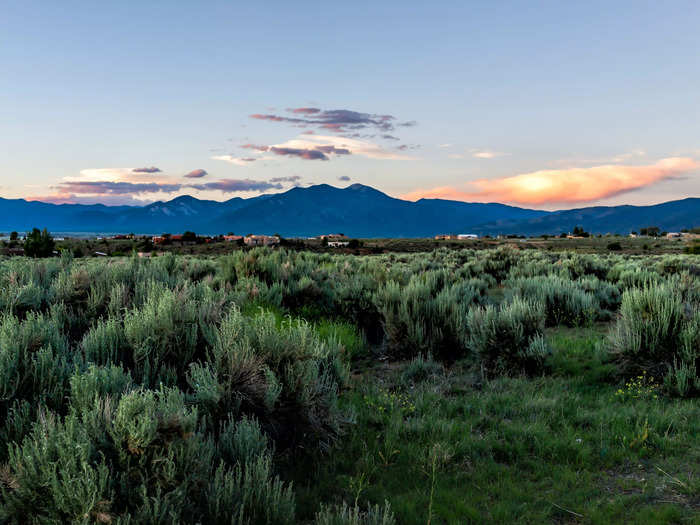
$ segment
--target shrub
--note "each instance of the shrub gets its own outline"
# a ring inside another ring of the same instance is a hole
[[[262,431],[261,427],[256,420],[244,417],[243,419],[236,421],[231,417],[222,425],[222,429],[219,437],[219,454],[229,465],[244,464],[252,463],[257,458],[263,456],[269,451],[270,444],[268,439]]]
[[[80,344],[80,348],[86,362],[100,365],[119,364],[121,363],[131,365],[131,359],[129,355],[128,344],[122,324],[118,320],[112,319],[99,322],[85,334]]]
[[[512,293],[524,298],[532,299],[542,303],[545,307],[547,326],[556,326],[562,324],[569,326],[578,326],[591,323],[595,318],[600,308],[592,294],[587,293],[577,282],[552,275],[509,280],[505,285]]]
[[[209,522],[224,525],[235,523],[259,523],[290,524],[295,522],[295,501],[291,487],[271,475],[271,464],[269,456],[261,456],[246,465],[237,465],[231,470],[227,470],[222,465],[216,470],[209,486],[207,497]]]
[[[67,523],[84,522],[86,517],[92,521],[103,522],[111,519],[109,503],[112,499],[109,470],[104,458],[99,455],[86,427],[82,425],[76,416],[70,416],[63,423],[54,414],[44,413],[32,434],[23,440],[22,445],[10,444],[8,465],[5,472],[0,500],[0,519],[12,523],[21,523],[30,515],[35,523]]]
[[[266,429],[270,430],[278,441],[286,446],[297,444],[302,440],[324,446],[330,445],[340,433],[344,418],[338,407],[337,399],[338,391],[347,379],[347,366],[340,360],[341,348],[337,342],[321,340],[309,324],[303,321],[283,320],[279,325],[273,313],[263,311],[252,317],[245,316],[235,306],[221,323],[218,338],[212,348],[208,366],[195,365],[189,372],[188,380],[195,393],[195,397],[206,409],[213,420],[223,420],[226,413],[255,415]]]
[[[24,321],[19,321],[16,317],[7,315],[0,319],[0,416],[4,417],[13,400],[26,400],[33,404],[44,403],[57,410],[62,406],[70,370],[70,361],[67,349],[67,343],[62,335],[60,326],[55,317],[41,314],[30,313]]]
[[[70,379],[70,405],[79,412],[89,411],[101,398],[109,396],[115,401],[131,389],[133,384],[130,374],[118,366],[100,367],[91,365],[84,373],[75,373]]]
[[[141,308],[132,310],[127,313],[124,320],[124,333],[133,353],[134,371],[139,382],[145,385],[157,385],[159,381],[171,382],[165,378],[183,376],[187,366],[196,355],[199,338],[199,328],[196,305],[189,298],[189,289],[181,289],[175,291],[167,290],[149,295],[145,303]]]
[[[631,289],[624,292],[619,317],[610,335],[610,347],[624,375],[636,375],[644,372],[657,377],[665,377],[665,385],[670,391],[680,395],[690,395],[700,387],[700,381],[697,374],[698,359],[700,359],[700,314],[696,305],[683,302],[681,293],[668,284],[657,284],[638,289]]]
[[[430,354],[424,357],[422,353],[410,361],[404,368],[401,374],[401,379],[404,384],[413,384],[425,381],[433,377],[437,377],[444,372],[443,367],[440,363],[435,362]]]
[[[480,301],[482,296],[480,291],[464,283],[445,285],[441,283],[445,276],[434,273],[414,276],[404,288],[394,281],[390,281],[376,293],[375,299],[383,322],[387,350],[395,356],[412,356],[429,352],[441,359],[454,360],[464,356],[466,352],[464,345],[464,321],[469,305]]]
[[[485,375],[498,374],[510,375],[524,372],[530,374],[539,373],[549,352],[543,338],[545,316],[544,305],[517,297],[509,303],[504,304],[497,308],[489,305],[484,308],[476,307],[470,309],[467,317],[468,333],[467,345],[481,365]]]

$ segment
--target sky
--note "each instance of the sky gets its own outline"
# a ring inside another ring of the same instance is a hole
[[[0,196],[63,203],[145,204],[186,194],[218,201],[322,183],[343,187],[360,182],[402,199],[443,198],[473,202],[501,202],[529,208],[558,209],[596,205],[649,204],[700,195],[700,2],[468,2],[375,2],[180,2],[176,1],[50,2],[7,0],[0,15]]]

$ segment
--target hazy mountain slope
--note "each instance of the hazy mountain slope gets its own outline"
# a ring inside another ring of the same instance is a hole
[[[503,220],[478,226],[475,230],[483,234],[502,234],[509,233],[529,235],[544,234],[557,234],[570,231],[577,225],[593,233],[617,233],[626,234],[632,231],[639,231],[641,227],[656,226],[666,231],[675,231],[700,225],[700,198],[688,198],[649,206],[621,206],[605,207],[601,206],[560,211],[523,221]]]

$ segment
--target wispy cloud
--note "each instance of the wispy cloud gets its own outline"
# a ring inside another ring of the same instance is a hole
[[[640,158],[646,156],[646,151],[642,149],[633,150],[607,157],[590,158],[582,157],[575,157],[560,159],[553,161],[552,165],[560,167],[578,167],[583,165],[606,164],[617,164]],[[687,155],[674,154],[673,157],[681,157]]]
[[[480,159],[493,159],[499,157],[505,156],[508,154],[501,152],[487,150],[471,149],[470,152],[472,157]]]
[[[322,160],[326,161],[330,159],[324,152],[317,149],[305,148],[299,148],[281,147],[271,146],[268,151],[281,156],[289,156],[296,157],[307,160]]]
[[[337,180],[345,182],[350,181],[351,179],[348,175],[337,176]]]
[[[302,177],[298,175],[294,175],[290,176],[276,177],[269,179],[269,182],[274,183],[286,183],[284,182],[292,183],[296,183],[300,181]]]
[[[203,169],[196,169],[194,170],[189,172],[184,175],[185,178],[188,178],[195,179],[204,177],[208,175],[207,171]]]
[[[652,185],[664,180],[676,178],[689,174],[698,169],[699,164],[691,158],[673,157],[660,160],[654,164],[641,166],[628,166],[611,164],[584,168],[575,168],[556,170],[544,170],[496,179],[480,179],[470,183],[476,187],[476,191],[468,191],[446,186],[414,191],[401,197],[408,200],[417,200],[421,198],[441,198],[465,201],[493,201],[532,205],[587,203],[628,192]]]
[[[31,201],[37,201],[56,204],[83,204],[87,205],[98,204],[102,204],[110,206],[119,206],[123,205],[138,206],[142,206],[154,201],[147,199],[137,199],[130,195],[79,195],[68,193],[57,193],[48,195],[38,195],[27,197],[26,200]]]
[[[268,150],[269,146],[265,145],[261,145],[249,143],[247,143],[240,146],[244,149],[249,149],[263,152]]]
[[[245,167],[250,165],[250,163],[255,162],[257,159],[253,157],[238,157],[231,155],[218,155],[210,158],[217,160],[228,162],[236,165]]]
[[[180,190],[184,185],[176,183],[171,184],[154,182],[142,183],[103,181],[68,181],[59,184],[54,187],[62,193],[69,193],[95,195],[125,195],[123,194],[135,195],[147,193],[172,193]]]
[[[249,191],[262,192],[271,189],[283,189],[282,183],[276,182],[272,182],[247,179],[222,179],[222,180],[200,184],[192,184],[187,187],[203,191],[208,190],[218,190],[226,193],[239,192],[251,192]]]
[[[416,125],[415,121],[398,122],[394,115],[366,113],[344,109],[326,110],[313,107],[298,107],[285,110],[292,115],[290,116],[275,114],[253,114],[249,116],[253,119],[292,124],[296,126],[305,127],[311,125],[337,133],[343,133],[349,130],[375,129],[385,133],[392,131],[396,127],[408,127]]]
[[[149,167],[134,168],[131,170],[135,173],[160,173],[162,170],[154,166]]]
[[[357,155],[375,159],[392,160],[412,160],[414,158],[395,151],[388,150],[377,144],[362,140],[336,136],[318,135],[304,135],[281,144],[277,144],[269,147],[268,151],[277,153],[273,148],[280,150],[290,149],[304,151],[316,151],[324,154],[328,159],[330,155]]]

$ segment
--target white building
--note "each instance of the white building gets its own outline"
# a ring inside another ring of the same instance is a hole
[[[474,234],[458,234],[457,238],[461,240],[472,239],[478,239],[478,235]]]

